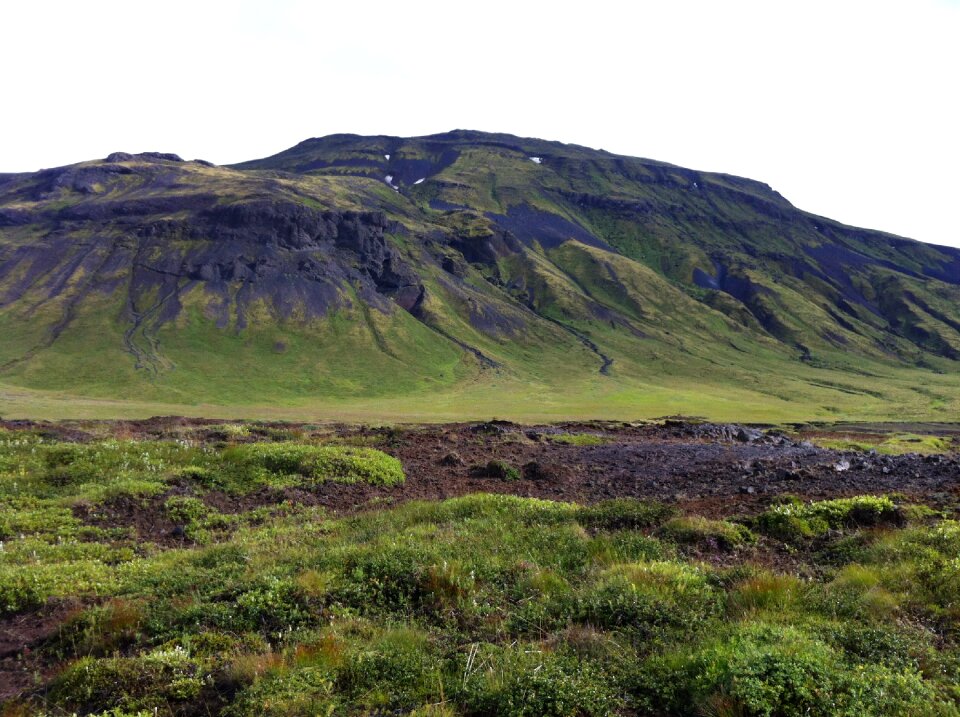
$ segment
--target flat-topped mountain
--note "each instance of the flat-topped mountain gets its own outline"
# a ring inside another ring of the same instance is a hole
[[[0,387],[177,404],[339,406],[380,401],[452,413],[484,401],[508,414],[529,400],[556,414],[647,415],[682,410],[718,415],[821,416],[960,415],[960,251],[848,226],[802,211],[761,182],[553,142],[469,131],[414,138],[342,135],[311,139],[274,156],[225,168],[162,153],[127,154],[29,174],[0,175]]]

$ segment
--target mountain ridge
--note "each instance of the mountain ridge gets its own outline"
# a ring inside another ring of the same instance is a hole
[[[719,397],[746,395],[762,416],[765,401],[776,415],[853,415],[852,395],[865,397],[864,416],[894,411],[897,403],[921,414],[956,409],[956,365],[960,352],[960,251],[846,225],[802,211],[763,182],[554,142],[464,130],[412,138],[342,134],[309,139],[269,157],[224,167],[163,153],[113,153],[108,158],[30,173],[0,175],[0,328],[10,339],[0,346],[0,386],[109,398],[128,392],[150,401],[249,406],[269,399],[290,406],[409,399],[422,407],[438,396],[497,395],[507,385],[525,395],[571,392],[570,406],[595,393],[620,396],[610,410],[654,410],[640,395],[683,396],[703,385]]]

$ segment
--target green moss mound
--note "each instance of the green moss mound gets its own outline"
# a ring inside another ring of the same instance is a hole
[[[785,541],[793,541],[822,535],[832,529],[885,525],[895,525],[905,523],[907,514],[889,496],[859,496],[844,498],[807,503],[794,499],[788,499],[757,517],[757,525],[762,532]]]
[[[400,461],[378,450],[364,447],[317,445],[283,442],[279,443],[257,443],[237,445],[224,451],[222,458],[228,473],[232,471],[235,478],[253,480],[259,478],[267,480],[275,476],[299,476],[313,482],[362,483],[386,486],[398,485],[404,482],[405,475]]]

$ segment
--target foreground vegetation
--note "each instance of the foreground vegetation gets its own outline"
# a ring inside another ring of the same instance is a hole
[[[0,432],[0,618],[11,625],[25,615],[50,616],[51,628],[21,663],[36,674],[3,714],[316,715],[960,715],[960,521],[894,496],[868,496],[813,502],[782,496],[759,514],[727,521],[687,514],[658,503],[619,498],[588,506],[508,496],[474,495],[438,502],[413,502],[343,517],[282,497],[284,489],[312,490],[326,481],[397,486],[405,480],[400,463],[373,447],[311,442],[291,433],[251,437],[244,426],[224,426],[219,441],[102,441],[78,445],[51,441],[38,432]],[[249,497],[249,509],[225,513],[214,506],[221,495]],[[156,518],[156,525],[115,517],[118,506]]]

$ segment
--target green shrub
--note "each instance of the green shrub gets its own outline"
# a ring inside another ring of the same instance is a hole
[[[642,637],[655,637],[672,630],[682,630],[690,634],[708,620],[718,614],[721,603],[720,594],[711,587],[704,572],[690,566],[668,562],[652,562],[617,565],[602,574],[596,584],[587,585],[580,593],[575,609],[575,616],[578,621],[606,628],[627,629]]]
[[[172,472],[174,476],[199,483],[206,486],[215,486],[218,482],[218,478],[216,472],[209,467],[193,465],[187,465],[176,469]]]
[[[477,477],[490,478],[501,480],[515,481],[521,479],[521,473],[519,469],[502,461],[496,460],[491,460],[487,464],[472,466],[470,471],[472,475]]]
[[[654,713],[680,715],[701,712],[772,717],[778,715],[807,715],[823,717],[867,715],[947,715],[956,713],[916,671],[891,669],[882,665],[845,663],[841,654],[825,643],[795,628],[758,623],[745,625],[728,638],[709,643],[692,651],[677,651],[648,659],[636,673],[631,689],[641,709]]]
[[[0,614],[13,613],[41,606],[51,597],[82,596],[93,596],[109,594],[117,587],[114,571],[111,567],[96,559],[55,563],[39,563],[20,566],[0,565]]]
[[[869,550],[878,537],[876,532],[867,530],[846,535],[828,543],[814,555],[814,560],[816,564],[840,566],[865,560],[869,554]]]
[[[932,454],[949,452],[955,448],[955,442],[949,437],[903,433],[890,435],[877,435],[871,440],[856,440],[841,437],[835,438],[817,438],[814,442],[821,447],[842,451],[875,451],[880,454],[891,455],[900,455],[908,453]]]
[[[589,554],[595,562],[601,565],[609,565],[620,563],[660,560],[668,557],[672,551],[670,546],[666,546],[657,539],[632,530],[620,530],[609,532],[602,532],[591,538],[588,547]]]
[[[308,665],[293,669],[274,669],[238,694],[235,701],[224,713],[232,717],[288,717],[296,715],[329,716],[340,704],[335,688],[333,676],[326,668]]]
[[[763,612],[782,615],[791,612],[798,607],[807,588],[801,580],[791,575],[783,575],[762,571],[734,585],[727,598],[727,614],[733,617],[741,617]]]
[[[694,546],[703,549],[733,550],[755,541],[755,537],[745,526],[727,521],[712,520],[698,516],[686,516],[671,519],[659,529],[658,535],[662,538],[684,545]]]
[[[101,605],[91,607],[68,618],[59,628],[56,634],[46,646],[46,652],[58,655],[61,659],[76,656],[105,656],[133,645],[141,638],[144,621],[145,607],[142,602],[116,598]]]
[[[468,715],[496,715],[506,717],[599,717],[616,713],[620,704],[610,678],[595,665],[569,656],[543,651],[532,645],[519,645],[513,648],[502,649],[486,646],[481,649],[475,648],[468,654],[463,671],[462,701]]]
[[[577,514],[577,519],[583,526],[593,530],[606,530],[642,529],[656,527],[676,515],[676,509],[660,503],[629,498],[619,498],[599,502],[591,506],[582,507]]]
[[[45,500],[30,496],[0,498],[0,540],[7,540],[22,535],[50,533],[65,537],[75,534],[81,523],[74,517],[70,509],[49,500]]]
[[[186,536],[198,543],[208,543],[211,537],[211,531],[225,530],[238,522],[238,516],[224,515],[215,509],[208,506],[199,498],[186,496],[176,496],[168,499],[164,504],[164,509],[170,520],[182,527]]]
[[[196,658],[216,658],[220,660],[227,658],[253,654],[262,655],[270,652],[270,646],[263,636],[258,633],[214,630],[204,630],[180,635],[163,646],[168,648],[181,647],[187,651]]]
[[[111,439],[82,444],[65,443],[41,444],[29,455],[21,453],[19,463],[20,470],[38,477],[37,490],[44,497],[61,496],[82,497],[95,502],[116,495],[157,493],[163,490],[168,476],[186,465],[197,463],[202,464],[209,460],[208,452],[183,442],[145,441],[123,441]]]
[[[922,504],[903,504],[898,507],[901,517],[903,521],[910,524],[927,523],[943,517],[942,513]]]
[[[265,580],[238,595],[235,600],[238,623],[254,630],[281,631],[316,622],[320,616],[319,606],[313,604],[294,580],[273,578]]]
[[[342,602],[363,611],[377,610],[405,612],[418,604],[422,593],[421,574],[425,567],[436,562],[436,556],[408,546],[398,545],[393,547],[377,546],[362,550],[348,557],[344,566],[345,581],[331,590],[331,599]]]
[[[760,531],[769,536],[790,543],[798,542],[825,534],[829,531],[829,524],[821,518],[803,518],[774,510],[760,515],[757,520],[757,524]]]
[[[207,519],[213,511],[199,498],[183,496],[176,496],[168,499],[164,504],[165,512],[172,521],[179,524],[187,524],[200,523]]]
[[[44,463],[45,469],[42,480],[51,485],[60,488],[94,481],[100,476],[102,469],[98,463],[96,454],[89,446],[77,444],[60,444],[47,447],[44,456]]]
[[[396,459],[376,449],[360,447],[287,443],[254,443],[233,446],[222,453],[226,466],[234,468],[234,484],[261,484],[269,482],[270,476],[297,476],[318,482],[329,481],[343,483],[367,483],[375,485],[391,486],[403,483],[405,478],[401,463]]]
[[[435,655],[425,634],[411,629],[396,629],[386,631],[361,648],[349,652],[336,680],[338,690],[352,697],[352,702],[372,710],[405,711],[426,703],[439,701],[443,694],[443,662]]]
[[[758,517],[757,524],[762,532],[788,542],[825,534],[828,530],[879,525],[895,525],[903,523],[903,516],[891,498],[884,496],[859,496],[810,503],[806,504],[796,500],[775,505]]]
[[[865,623],[847,620],[812,623],[810,630],[818,637],[844,652],[848,661],[853,663],[864,662],[881,664],[899,670],[919,671],[923,665],[930,665],[937,650],[930,644],[929,637],[922,630],[895,623]]]
[[[852,564],[843,568],[831,582],[823,586],[819,596],[821,609],[833,615],[862,618],[867,620],[890,617],[898,607],[897,597],[882,585],[883,577],[880,570],[873,567]]]
[[[96,658],[83,658],[74,663],[55,679],[51,686],[50,697],[58,703],[78,711],[94,711],[107,709],[136,710],[161,710],[165,712],[183,711],[183,706],[193,704],[200,696],[208,677],[202,665],[192,658],[184,649],[157,649],[136,657]]]

